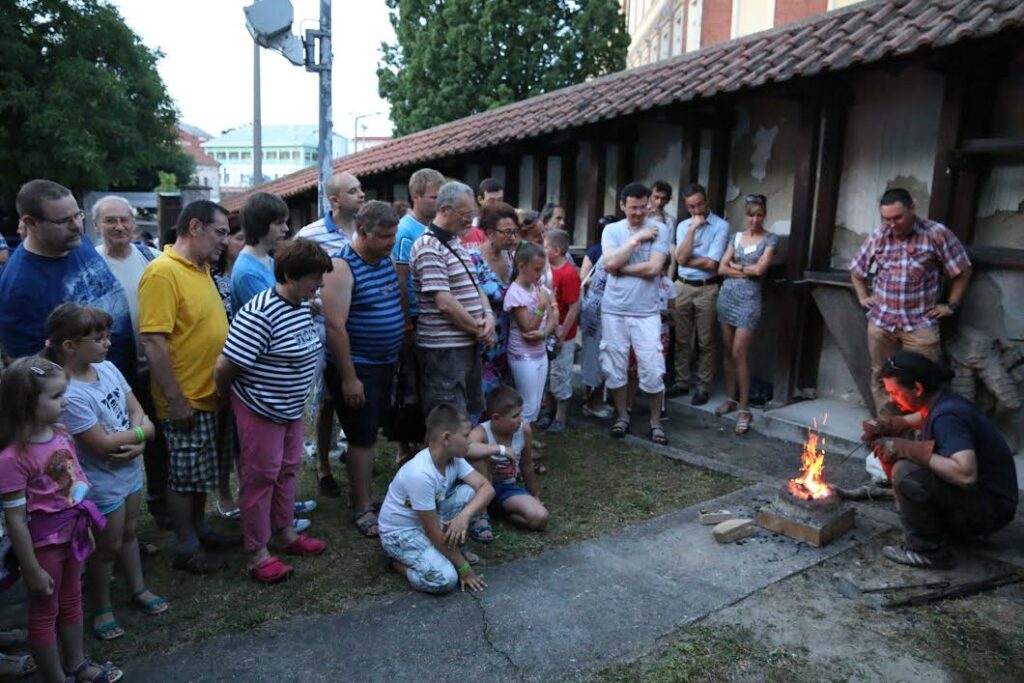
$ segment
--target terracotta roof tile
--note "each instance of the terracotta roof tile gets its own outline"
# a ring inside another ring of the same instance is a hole
[[[881,0],[861,3],[650,65],[612,74],[415,133],[336,160],[333,168],[361,175],[371,175],[537,137],[627,115],[631,113],[709,97],[727,91],[736,91],[821,73],[839,71],[855,63],[869,64],[893,55],[990,36],[1005,31],[1024,28],[1024,0]],[[318,168],[310,167],[261,186],[261,190],[287,197],[316,187]],[[231,198],[224,204],[233,211],[244,203],[248,193]]]

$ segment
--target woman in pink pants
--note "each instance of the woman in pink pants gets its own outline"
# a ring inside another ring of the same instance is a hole
[[[309,301],[322,284],[323,274],[332,270],[331,260],[316,242],[296,238],[277,247],[274,262],[275,286],[257,294],[235,314],[223,352],[217,362],[215,374],[219,395],[230,398],[240,441],[240,487],[239,500],[244,547],[248,554],[248,574],[262,583],[275,583],[291,576],[294,568],[271,554],[268,545],[276,533],[282,554],[314,557],[326,550],[326,542],[293,531],[293,518],[297,471],[303,451],[303,413],[322,347],[314,326]]]

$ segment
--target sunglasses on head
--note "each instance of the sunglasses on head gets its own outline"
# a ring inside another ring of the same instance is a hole
[[[745,203],[754,203],[759,204],[763,206],[766,205],[766,199],[765,195],[759,194],[748,194],[745,198]]]

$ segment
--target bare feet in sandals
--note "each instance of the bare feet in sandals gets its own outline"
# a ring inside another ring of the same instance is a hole
[[[353,514],[353,519],[356,526],[363,535],[369,538],[377,537],[379,534],[378,517],[372,505],[355,510]]]

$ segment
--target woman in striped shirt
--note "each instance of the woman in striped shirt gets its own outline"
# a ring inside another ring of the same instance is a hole
[[[315,556],[326,550],[326,542],[296,533],[292,526],[297,472],[303,451],[303,413],[322,346],[314,327],[309,301],[322,285],[324,273],[332,270],[331,260],[314,241],[299,238],[278,247],[274,267],[276,285],[254,296],[234,316],[226,344],[214,370],[219,395],[230,398],[240,439],[240,491],[241,525],[245,549],[249,553],[248,572],[254,580],[271,584],[291,576],[294,568],[270,554],[268,547],[273,532],[278,534],[283,554]]]

